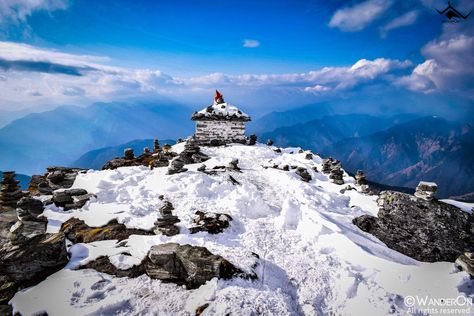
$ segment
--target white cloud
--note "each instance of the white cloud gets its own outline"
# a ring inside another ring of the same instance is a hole
[[[25,21],[27,17],[31,15],[34,11],[38,11],[42,10],[50,12],[56,10],[63,10],[67,8],[68,4],[68,0],[0,0],[0,25],[10,23],[18,24]]]
[[[299,73],[273,74],[249,74],[233,75],[217,73],[193,77],[177,77],[152,69],[130,69],[105,65],[103,61],[112,62],[106,58],[100,56],[78,55],[40,48],[28,45],[0,41],[0,76],[3,80],[0,86],[0,104],[9,105],[46,103],[51,104],[66,104],[96,101],[108,101],[139,97],[167,96],[173,98],[184,95],[191,97],[201,92],[224,87],[234,91],[249,91],[262,88],[267,91],[287,91],[294,94],[329,93],[354,89],[361,85],[368,85],[381,82],[390,85],[399,71],[404,71],[411,66],[411,62],[380,58],[373,60],[362,59],[350,66],[326,67],[311,71]],[[24,87],[28,87],[29,91],[24,91]]]
[[[392,0],[368,0],[352,6],[343,8],[336,11],[329,22],[329,26],[338,28],[343,31],[352,32],[359,31],[363,29],[382,15],[392,4]]]
[[[394,29],[402,27],[411,25],[416,22],[416,21],[418,17],[418,12],[414,10],[415,11],[410,11],[392,20],[385,25],[380,29],[380,33],[382,37],[386,37],[388,33],[389,32]]]
[[[427,93],[435,91],[447,91],[465,94],[471,98],[474,98],[474,89],[472,85],[474,78],[474,57],[472,53],[474,50],[474,36],[460,34],[452,38],[440,39],[430,42],[422,50],[422,54],[427,58],[424,62],[416,66],[410,75],[400,78],[397,83],[410,89],[416,91],[421,91]]]
[[[250,48],[256,48],[260,46],[260,42],[258,40],[250,39],[245,39],[243,42],[243,47]]]

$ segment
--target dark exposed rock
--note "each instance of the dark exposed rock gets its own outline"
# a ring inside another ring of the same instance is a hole
[[[85,189],[75,188],[77,189],[72,189],[61,191],[54,192],[51,200],[55,205],[59,207],[63,207],[65,210],[76,209],[83,207],[91,198],[96,196],[93,194],[89,194]]]
[[[340,193],[343,194],[347,191],[353,190],[357,190],[355,188],[350,185],[347,185],[346,187],[340,190]]]
[[[63,232],[68,239],[75,243],[88,243],[96,241],[109,240],[123,240],[129,238],[130,235],[153,235],[152,232],[144,230],[131,228],[127,228],[124,224],[119,224],[116,219],[111,221],[107,224],[100,227],[90,227],[83,221],[76,218],[72,218],[62,224],[60,231]]]
[[[195,311],[195,316],[200,316],[209,305],[209,303],[206,303],[202,305],[197,307]]]
[[[474,279],[474,253],[472,252],[466,252],[460,256],[456,259],[455,264],[459,269],[464,271],[468,273],[471,277],[471,279]]]
[[[146,273],[152,278],[160,279],[165,282],[171,282],[184,285],[191,289],[196,288],[215,277],[226,279],[230,278],[241,271],[229,262],[220,256],[215,255],[210,252],[204,247],[194,247],[190,245],[180,245],[176,243],[169,243],[152,246],[148,254],[149,261],[145,264]]]
[[[364,172],[362,170],[358,170],[355,176],[356,182],[356,184],[360,186],[363,193],[369,193],[369,189],[368,182],[366,179]]]
[[[26,241],[5,239],[0,239],[0,280],[0,304],[4,304],[8,302],[17,291],[23,288],[31,286],[38,283],[51,274],[63,268],[68,261],[65,245],[65,237],[63,233],[47,234],[34,237]]]
[[[197,168],[197,172],[198,171],[204,172],[206,170],[206,166],[207,165],[203,164],[201,166]]]
[[[289,165],[283,165],[282,168],[283,171],[289,171],[290,167],[289,169]]]
[[[366,215],[356,218],[352,222],[361,229],[377,237],[389,247],[415,259],[428,262],[445,261],[454,262],[461,253],[474,251],[474,215],[463,211],[456,207],[436,200],[428,201],[408,194],[392,191],[382,191],[378,200],[379,208],[378,217]]]
[[[240,185],[240,182],[238,181],[233,177],[231,176],[233,175],[229,175],[229,181],[234,185]]]
[[[266,144],[269,146],[272,146],[274,142],[272,141],[274,140],[268,139]]]
[[[329,174],[332,168],[333,158],[330,157],[328,158],[323,159],[322,166],[322,172],[326,174]]]
[[[256,144],[257,140],[257,135],[253,134],[249,136],[248,145],[251,145],[252,146]]]
[[[100,272],[123,277],[136,277],[145,273],[151,278],[180,285],[184,285],[189,289],[197,288],[205,283],[215,277],[227,279],[243,272],[225,259],[210,252],[204,247],[197,247],[189,245],[180,245],[176,243],[166,243],[152,246],[145,259],[138,265],[126,270],[120,270],[113,265],[107,257],[101,257],[80,267],[80,269],[89,268]]]
[[[132,148],[126,148],[124,151],[124,158],[127,160],[133,160],[135,158],[134,151]]]
[[[86,170],[78,168],[56,167],[48,167],[47,172],[43,175],[33,175],[31,179],[29,184],[28,191],[33,195],[45,194],[49,195],[53,193],[54,190],[61,189],[66,189],[70,188],[73,184],[76,178],[77,174],[82,172],[86,172]]]
[[[303,181],[307,182],[311,181],[312,177],[311,176],[306,169],[307,168],[299,167],[298,166],[295,173],[300,176]]]
[[[159,153],[161,151],[161,147],[160,147],[158,139],[154,139],[153,146],[153,152],[155,153]]]
[[[341,168],[337,165],[336,166],[332,166],[334,167],[330,170],[330,173],[329,178],[332,179],[333,183],[340,185],[344,184],[343,176],[343,172]]]
[[[192,234],[202,231],[205,231],[211,234],[215,234],[223,232],[225,228],[229,227],[232,217],[227,214],[208,212],[197,211],[194,218],[193,223],[194,221],[194,226],[190,227],[189,229]]]
[[[0,209],[9,207],[11,208],[15,208],[18,201],[25,195],[22,191],[19,185],[19,181],[15,179],[16,175],[14,171],[7,171],[3,173],[3,178],[0,184],[1,185],[0,196]]]
[[[281,148],[278,148],[273,151],[276,153],[281,153],[282,152]]]
[[[44,209],[43,204],[40,200],[32,198],[33,197],[23,197],[17,204],[17,213],[20,220],[29,220],[37,218],[43,211]]]
[[[310,160],[314,159],[313,158],[313,154],[309,152],[310,153],[306,153],[305,158],[305,159]]]

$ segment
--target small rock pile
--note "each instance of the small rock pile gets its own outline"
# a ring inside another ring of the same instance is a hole
[[[369,192],[369,188],[368,183],[365,176],[364,172],[361,170],[357,170],[355,177],[356,181],[356,184],[360,186],[363,193],[367,193]]]
[[[58,207],[62,207],[66,210],[77,209],[81,208],[89,201],[91,197],[95,197],[95,195],[89,193],[84,189],[77,188],[73,189],[69,189],[62,191],[57,191],[53,193],[53,197],[51,198],[51,202],[55,204]]]
[[[106,162],[102,168],[102,170],[111,169],[115,169],[120,167],[135,166],[147,166],[152,168],[155,167],[163,167],[168,165],[170,159],[177,156],[176,153],[171,151],[171,146],[164,145],[162,149],[159,145],[158,140],[155,140],[153,146],[153,153],[145,146],[143,153],[136,157],[132,148],[126,148],[124,151],[124,156],[115,158]],[[164,151],[165,148],[169,150]]]
[[[16,212],[18,220],[10,229],[10,233],[8,237],[14,243],[23,243],[30,240],[35,237],[40,236],[46,233],[47,219],[42,217],[37,217],[44,211],[43,203],[40,201],[31,197],[23,197],[17,204]]]
[[[313,158],[313,154],[310,152],[308,152],[307,154],[306,152],[305,159],[310,160],[314,159]]]
[[[251,145],[252,146],[256,144],[257,140],[257,135],[253,134],[249,136],[248,145]]]
[[[186,142],[184,146],[184,150],[178,155],[185,164],[200,163],[205,161],[209,159],[209,157],[200,151],[200,147],[198,146],[194,136],[192,136],[186,140]]]
[[[53,191],[59,189],[70,188],[73,184],[76,178],[77,174],[82,172],[86,172],[86,170],[78,168],[58,167],[48,167],[47,172],[43,175],[33,175],[29,183],[28,191],[33,195],[51,195]]]
[[[337,166],[333,166],[333,167],[330,171],[330,173],[329,178],[332,179],[333,183],[340,185],[344,184],[343,175],[343,171],[338,164]]]
[[[172,203],[168,201],[164,201],[162,206],[159,209],[161,217],[157,219],[155,223],[155,227],[154,231],[156,235],[162,234],[167,236],[171,236],[175,235],[179,233],[179,228],[175,224],[181,221],[179,219],[177,216],[172,215],[172,210],[174,210]]]
[[[308,182],[312,180],[312,178],[310,174],[308,172],[306,168],[302,167],[297,167],[295,173],[300,176],[303,181]]]
[[[332,168],[332,164],[334,160],[334,159],[330,157],[331,158],[327,158],[323,159],[322,166],[322,172],[326,174],[329,174]]]
[[[224,229],[229,227],[232,217],[227,214],[208,212],[196,211],[195,216],[193,221],[195,225],[189,228],[191,234],[193,234],[201,231],[205,231],[211,234],[215,234],[223,232]]]
[[[181,157],[180,158],[179,156],[174,158],[170,161],[168,169],[167,174],[170,175],[187,171],[186,167],[185,169],[184,166],[185,164]]]
[[[428,182],[421,181],[418,185],[414,194],[416,197],[429,201],[434,200],[436,196],[437,186],[437,184],[433,182]]]
[[[15,179],[16,175],[14,171],[7,171],[3,173],[3,178],[1,182],[0,201],[0,207],[6,207],[15,208],[17,203],[24,195],[19,185],[19,181]]]
[[[266,144],[268,145],[266,146],[272,146],[274,144],[273,140],[269,139],[268,139]]]

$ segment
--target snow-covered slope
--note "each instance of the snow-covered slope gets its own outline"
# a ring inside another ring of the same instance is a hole
[[[232,145],[225,147],[201,148],[211,159],[205,162],[208,168],[218,165],[225,165],[234,158],[238,158],[242,173],[226,171],[214,176],[196,170],[200,164],[187,166],[187,172],[166,176],[166,168],[125,167],[115,170],[93,171],[78,175],[73,187],[84,188],[97,195],[97,199],[89,202],[82,209],[65,212],[51,205],[45,211],[50,232],[57,231],[62,223],[72,216],[82,219],[90,226],[100,226],[115,218],[128,227],[150,229],[159,215],[160,195],[164,195],[175,207],[173,214],[180,218],[180,234],[173,236],[131,236],[125,247],[120,247],[114,240],[73,245],[70,250],[73,255],[68,266],[34,287],[17,293],[11,301],[15,310],[25,315],[45,311],[50,315],[194,315],[196,307],[209,303],[203,315],[345,315],[405,315],[411,312],[403,299],[408,296],[451,298],[467,295],[461,291],[469,278],[466,273],[457,271],[452,263],[421,263],[388,248],[374,237],[361,231],[351,222],[354,217],[364,214],[377,215],[376,196],[365,195],[355,190],[339,191],[348,184],[354,184],[354,180],[345,174],[345,185],[337,185],[330,182],[327,175],[313,171],[313,165],[321,169],[321,158],[305,159],[305,153],[298,153],[298,148],[288,148],[277,154],[269,146]],[[255,259],[252,252],[260,256],[256,280],[233,279],[229,280],[212,280],[194,291],[173,284],[166,284],[143,275],[135,279],[118,278],[91,270],[72,270],[77,266],[107,254],[113,264],[123,269],[139,263],[152,245],[167,242],[205,246],[213,253],[222,256],[244,271],[250,271]],[[220,234],[212,235],[205,232],[190,234],[188,230],[196,210],[226,213],[234,217],[230,227]],[[313,178],[309,183],[303,182],[293,169],[287,171],[264,167],[276,165],[305,166]],[[229,181],[229,173],[241,184],[236,186]],[[184,144],[178,144],[173,147],[179,152]],[[121,254],[126,249],[132,256]]]

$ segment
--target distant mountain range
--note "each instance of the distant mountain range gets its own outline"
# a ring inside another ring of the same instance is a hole
[[[150,138],[171,139],[187,136],[193,132],[193,125],[190,117],[192,110],[182,105],[164,101],[160,103],[141,103],[135,104],[113,103],[97,103],[85,108],[70,106],[59,107],[53,110],[40,113],[30,114],[14,121],[0,129],[0,147],[2,151],[0,158],[0,166],[2,170],[15,170],[20,173],[28,174],[43,173],[45,168],[52,165],[69,165],[85,152],[102,147],[119,145],[134,139],[146,139]]]
[[[71,167],[76,167],[88,169],[93,169],[100,170],[105,163],[110,160],[116,157],[122,157],[125,149],[128,148],[132,148],[137,156],[143,152],[144,147],[147,147],[151,150],[153,150],[153,139],[143,139],[141,140],[135,140],[121,145],[102,148],[90,151],[84,154],[78,159],[70,164]],[[168,144],[172,145],[176,144],[174,140],[159,140],[160,145]]]
[[[320,153],[324,156],[332,156],[342,161],[344,168],[349,171],[354,172],[359,169],[364,170],[369,180],[387,185],[414,188],[421,180],[438,182],[440,197],[464,195],[474,192],[474,129],[468,124],[462,124],[435,117],[424,117],[418,118],[414,115],[402,115],[389,118],[382,118],[357,114],[328,116],[301,124],[279,128],[271,132],[263,133],[260,136],[263,141],[270,137],[278,146],[301,146]]]

